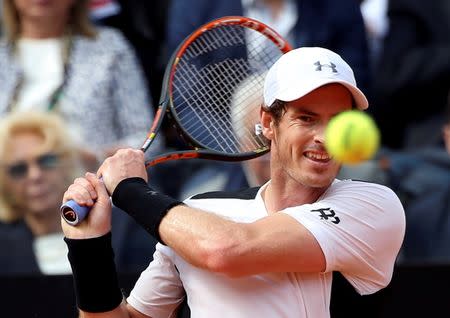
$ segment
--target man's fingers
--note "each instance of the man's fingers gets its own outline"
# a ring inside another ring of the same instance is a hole
[[[144,154],[141,150],[133,149],[119,149],[113,156],[106,159],[99,168],[97,172],[97,177],[102,179],[107,190],[111,194],[113,193],[117,185],[124,179],[132,177],[141,177],[147,180],[147,173],[145,169],[145,158]]]
[[[98,194],[99,198],[101,197],[110,199],[109,198],[109,195],[105,186],[101,179],[98,178],[97,175],[88,172],[87,174],[86,172],[86,178],[90,183],[93,187],[95,192]]]
[[[76,202],[80,205],[85,206],[91,206],[94,204],[94,200],[91,196],[90,192],[83,186],[79,184],[72,184],[64,194],[63,198],[63,202],[66,202],[70,200],[74,200]],[[96,195],[95,198],[97,197]]]
[[[94,186],[91,181],[85,178],[77,178],[74,180],[74,184],[80,185],[82,187],[86,189],[86,191],[88,191],[92,199],[95,200],[97,197],[97,192],[94,187]]]

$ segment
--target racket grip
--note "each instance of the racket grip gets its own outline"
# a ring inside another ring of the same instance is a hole
[[[85,219],[91,208],[92,207],[81,206],[73,200],[69,200],[60,207],[61,214],[64,220],[69,224],[73,226],[77,225]]]

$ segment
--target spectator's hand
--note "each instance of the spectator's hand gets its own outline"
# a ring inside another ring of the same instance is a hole
[[[134,149],[120,149],[111,157],[107,158],[97,171],[97,176],[102,178],[105,185],[109,193],[112,194],[116,187],[122,180],[133,177],[138,177],[142,178],[146,181],[148,181],[148,177],[145,165],[145,160],[143,151]]]
[[[70,225],[61,217],[62,230],[67,238],[76,239],[84,239],[98,237],[103,235],[111,231],[111,213],[112,207],[110,198],[103,182],[93,173],[86,173],[86,178],[77,178],[64,194],[63,203],[73,199],[80,205],[92,207],[86,219],[77,225],[75,226]]]

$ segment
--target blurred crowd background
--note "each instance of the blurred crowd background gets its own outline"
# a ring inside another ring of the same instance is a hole
[[[271,26],[294,46],[321,46],[334,50],[353,67],[358,85],[370,99],[369,113],[381,129],[381,148],[373,159],[357,166],[344,166],[339,178],[350,178],[382,183],[392,188],[400,197],[405,207],[407,223],[406,238],[397,262],[399,267],[450,266],[450,0],[394,0],[139,0],[0,0],[0,277],[70,275],[60,227],[59,207],[63,193],[74,177],[88,171],[95,171],[101,161],[121,147],[140,147],[159,102],[162,78],[167,61],[184,38],[201,25],[221,16],[242,15],[257,19]],[[260,185],[268,179],[269,159],[265,156],[245,163],[227,163],[201,160],[173,161],[149,169],[150,182],[152,186],[180,200],[200,191],[231,190]],[[155,241],[117,208],[113,216],[113,241],[118,269],[122,273],[139,273],[151,262]],[[146,156],[183,148],[183,142],[167,123]]]

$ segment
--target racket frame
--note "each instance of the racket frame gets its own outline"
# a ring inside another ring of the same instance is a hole
[[[190,150],[185,150],[169,152],[150,159],[145,164],[147,168],[167,161],[185,159],[192,159],[196,158],[203,159],[234,162],[247,160],[255,158],[266,153],[271,150],[269,146],[263,146],[253,151],[240,154],[229,154],[208,149],[201,145],[187,132],[185,132],[173,107],[173,88],[172,84],[176,69],[183,55],[192,43],[206,32],[223,25],[240,25],[258,32],[270,39],[280,50],[284,54],[292,49],[289,43],[275,31],[265,24],[256,20],[247,17],[237,16],[226,16],[207,23],[197,29],[181,43],[172,55],[170,59],[164,75],[160,99],[154,122],[147,139],[141,149],[145,152],[152,142],[164,119],[162,117],[167,116],[186,144],[193,148]]]
[[[157,111],[155,113],[152,124],[147,134],[146,139],[140,149],[144,152],[148,149],[156,137],[166,116],[171,117],[169,119],[180,132],[182,136],[193,149],[166,153],[155,157],[146,162],[146,168],[171,160],[190,159],[196,158],[225,161],[242,161],[252,159],[271,151],[269,145],[258,148],[251,152],[247,152],[241,155],[229,154],[212,150],[201,149],[198,144],[189,134],[184,131],[180,125],[173,107],[172,92],[172,80],[177,66],[182,56],[191,43],[197,38],[207,31],[223,25],[240,25],[259,32],[267,37],[279,48],[282,53],[286,53],[292,49],[288,42],[281,37],[278,33],[263,23],[250,18],[238,16],[226,16],[207,23],[196,30],[178,46],[177,50],[173,53],[166,68],[163,79],[161,93]],[[68,224],[75,226],[81,222],[87,215],[91,211],[89,207],[78,205],[74,200],[70,200],[61,206],[61,215]]]

